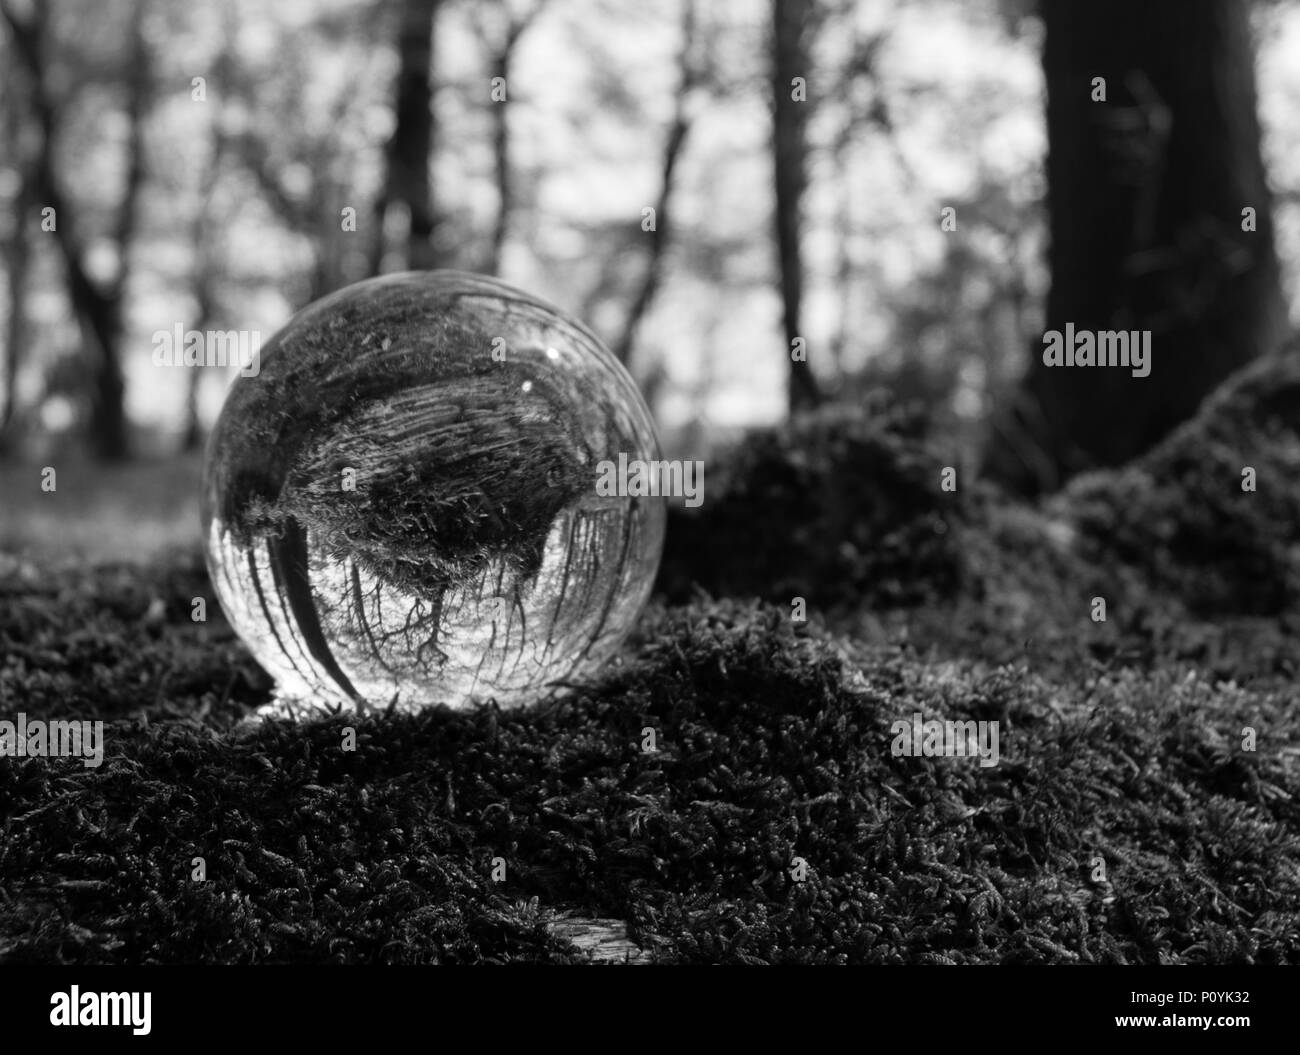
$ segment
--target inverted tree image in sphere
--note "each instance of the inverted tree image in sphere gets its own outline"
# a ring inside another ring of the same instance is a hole
[[[588,329],[544,302],[494,279],[452,271],[397,273],[357,283],[305,307],[262,347],[259,362],[236,378],[209,440],[203,474],[203,527],[209,571],[223,609],[239,636],[276,682],[278,707],[286,709],[462,707],[490,699],[507,708],[535,702],[597,673],[626,637],[649,596],[663,547],[666,513],[662,498],[600,495],[596,486],[600,462],[659,460],[652,416],[629,374]]]

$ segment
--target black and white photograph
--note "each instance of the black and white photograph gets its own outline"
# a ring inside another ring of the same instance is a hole
[[[873,1010],[959,1031],[963,993],[1009,991],[1003,1037],[1042,1037],[1032,1015],[1077,1038],[1271,1047],[1300,950],[1300,0],[0,0],[0,1017],[39,1041],[242,1036],[273,1002],[403,992],[392,1022],[456,1004],[447,967],[866,966],[914,969],[872,972]],[[677,984],[675,972],[597,972],[606,996]]]

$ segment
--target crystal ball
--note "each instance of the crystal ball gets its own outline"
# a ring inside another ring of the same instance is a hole
[[[396,273],[356,283],[304,308],[267,342],[234,381],[204,453],[202,516],[208,568],[222,608],[243,641],[276,682],[275,711],[412,710],[435,703],[459,708],[491,700],[506,709],[540,701],[590,679],[616,652],[649,597],[663,547],[666,511],[661,497],[597,493],[601,463],[660,458],[651,414],[630,375],[589,329],[545,302],[492,278],[451,271]]]

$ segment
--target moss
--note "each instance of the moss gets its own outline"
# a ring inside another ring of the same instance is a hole
[[[812,607],[913,604],[953,595],[963,584],[963,495],[940,491],[941,459],[910,436],[911,418],[902,412],[863,414],[832,407],[798,418],[792,427],[754,432],[715,471],[705,502],[697,510],[673,508],[660,587],[673,600],[684,600],[696,585],[717,596],[755,596],[786,604],[799,595]]]
[[[223,619],[199,554],[181,554],[151,567],[130,564],[54,569],[0,556],[0,713],[23,711],[33,716],[113,720],[142,715],[229,727],[267,697],[271,684]],[[194,599],[203,599],[207,621],[194,622]]]
[[[655,611],[627,665],[605,685],[543,713],[445,712],[262,727],[250,733],[141,719],[112,726],[108,759],[100,771],[28,759],[0,769],[12,830],[0,853],[0,877],[8,896],[0,915],[0,948],[9,962],[438,962],[574,959],[574,949],[550,935],[545,922],[567,907],[628,921],[633,939],[653,944],[660,959],[693,962],[1032,962],[1293,961],[1300,953],[1296,767],[1278,747],[1239,751],[1239,727],[1254,723],[1278,746],[1300,732],[1284,696],[1222,690],[1200,681],[1125,673],[1095,681],[1073,696],[1022,669],[940,669],[900,656],[859,663],[820,633],[794,633],[783,612],[767,606],[711,603]],[[893,758],[890,725],[914,713],[1004,723],[1002,762],[989,770],[957,760]],[[339,750],[344,724],[357,728],[357,751]],[[193,856],[205,858],[208,882],[190,881]],[[506,882],[491,882],[492,858],[507,861]],[[788,874],[796,856],[810,869],[802,884]],[[645,728],[656,730],[657,752],[641,751]],[[1106,862],[1107,881],[1090,880],[1097,858]]]
[[[627,922],[630,938],[666,962],[1070,963],[1300,962],[1300,716],[1292,705],[1297,641],[1288,536],[1295,521],[1292,366],[1282,363],[1241,381],[1153,454],[1127,470],[1088,478],[1039,508],[1018,505],[974,483],[952,496],[937,489],[940,460],[900,422],[827,412],[760,436],[725,469],[701,511],[676,514],[659,597],[607,680],[544,710],[504,713],[494,708],[240,727],[271,688],[212,607],[205,625],[189,620],[191,598],[211,594],[195,556],[139,567],[39,567],[0,558],[0,710],[109,720],[106,762],[96,771],[66,760],[9,759],[1,766],[0,959],[10,962],[568,962],[582,958],[556,923],[572,914]],[[894,757],[892,724],[923,716],[1000,723],[1000,762]],[[1260,492],[1240,498],[1238,460],[1259,470]],[[792,595],[808,598],[808,622],[791,621]],[[1109,599],[1106,623],[1089,618],[1092,596]],[[207,883],[190,881],[193,857],[206,859]],[[340,750],[344,726],[356,728],[357,751]]]
[[[1116,560],[1139,567],[1155,588],[1174,594],[1198,615],[1240,614],[1274,616],[1294,611],[1300,596],[1300,550],[1297,536],[1300,514],[1300,356],[1267,361],[1244,374],[1218,393],[1198,416],[1133,465],[1115,473],[1090,475],[1072,485],[1056,504],[1068,510],[1080,527],[1081,550],[1088,559]],[[1253,469],[1255,491],[1243,490],[1243,469]]]

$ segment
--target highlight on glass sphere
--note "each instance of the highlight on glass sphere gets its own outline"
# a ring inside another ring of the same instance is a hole
[[[665,508],[660,497],[609,494],[597,485],[599,463],[660,458],[651,414],[630,376],[590,330],[544,302],[494,279],[453,271],[397,273],[356,283],[303,309],[263,346],[257,368],[233,383],[207,447],[203,484],[203,527],[209,568],[223,609],[238,634],[277,684],[272,714],[376,708],[411,710],[434,703],[460,708],[489,699],[506,708],[537,702],[595,675],[623,642],[649,596],[664,544]]]

